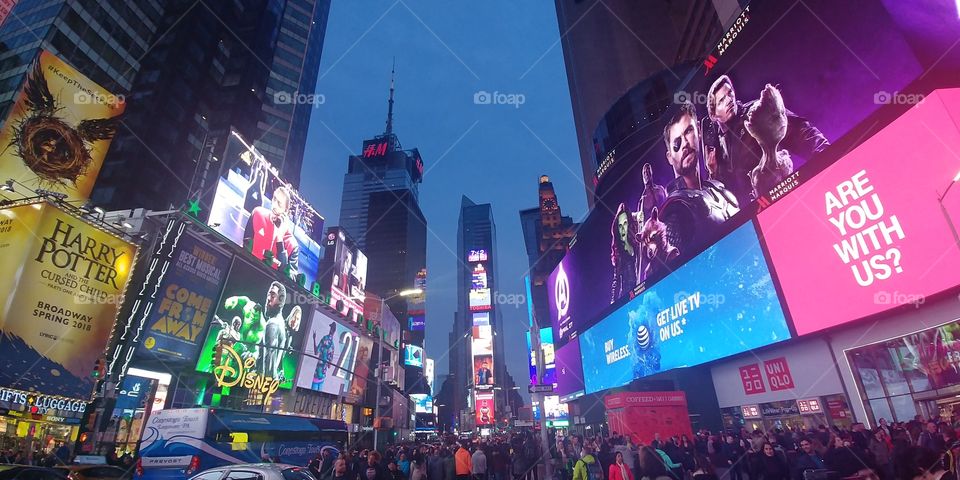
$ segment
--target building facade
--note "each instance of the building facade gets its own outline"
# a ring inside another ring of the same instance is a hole
[[[330,4],[329,0],[264,0],[240,3],[220,2],[198,9],[193,2],[173,0],[164,3],[165,9],[157,30],[163,33],[142,58],[140,72],[131,85],[127,113],[102,170],[92,201],[113,208],[140,206],[161,210],[184,204],[188,198],[199,198],[202,204],[210,205],[216,178],[237,166],[221,162],[231,129],[248,139],[293,187],[298,187],[310,114],[320,100],[314,93]],[[141,181],[147,178],[167,181]]]

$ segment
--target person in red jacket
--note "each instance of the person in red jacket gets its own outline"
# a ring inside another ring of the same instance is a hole
[[[634,476],[631,470],[624,462],[624,458],[622,452],[617,451],[615,458],[615,463],[610,465],[608,473],[608,480],[634,480]]]

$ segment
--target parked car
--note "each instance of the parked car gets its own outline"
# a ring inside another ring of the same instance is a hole
[[[59,466],[54,468],[66,472],[68,480],[119,480],[128,479],[132,476],[132,472],[119,467],[108,465],[71,465],[67,466]]]
[[[68,480],[67,476],[67,472],[55,468],[21,465],[0,465],[0,480]]]
[[[193,476],[190,480],[308,480],[317,480],[307,468],[285,464],[265,463],[257,463],[255,464],[238,464],[212,468]]]

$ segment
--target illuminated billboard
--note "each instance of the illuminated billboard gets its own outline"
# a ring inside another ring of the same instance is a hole
[[[488,260],[487,250],[483,249],[474,249],[469,251],[467,259],[468,262],[484,262]]]
[[[579,229],[573,245],[547,282],[550,317],[558,346],[562,346],[643,289],[711,245],[733,227],[727,223],[773,203],[815,173],[806,167],[832,155],[830,147],[924,72],[899,26],[881,2],[863,2],[854,8],[848,1],[812,0],[799,9],[780,2],[751,2],[736,26],[735,36],[712,53],[705,65],[689,64],[660,72],[627,91],[601,119],[593,135],[596,170],[595,206]],[[863,35],[863,31],[884,31],[881,37]],[[755,115],[757,122],[747,122],[748,115]]]
[[[303,344],[303,357],[297,379],[298,387],[336,395],[350,391],[350,384],[353,379],[357,364],[361,336],[318,308],[313,314],[309,329],[305,332]]]
[[[406,344],[404,350],[404,365],[422,368],[423,367],[424,355],[422,347],[416,345]]]
[[[429,391],[433,392],[434,385],[435,379],[435,364],[434,359],[430,358],[426,358],[424,364],[424,376],[428,385]]]
[[[346,403],[355,404],[363,401],[363,397],[367,387],[368,382],[368,378],[371,374],[370,369],[370,365],[373,349],[377,347],[373,339],[364,336],[360,336],[353,376],[346,399]],[[385,347],[384,351],[389,351]]]
[[[104,157],[119,126],[119,118],[125,109],[124,97],[109,92],[48,51],[42,50],[29,68],[20,92],[15,98],[0,132],[0,181],[12,180],[31,189],[41,189],[66,195],[66,200],[81,203],[89,197],[102,167]]]
[[[116,320],[117,311],[122,301],[137,250],[134,244],[96,227],[46,202],[0,209],[0,254],[6,271],[0,281],[0,387],[86,400],[91,397],[95,382],[91,375],[96,361],[102,358]]]
[[[925,298],[957,285],[957,273],[960,269],[960,252],[957,248],[955,223],[960,217],[960,192],[947,192],[960,169],[955,152],[960,152],[960,133],[954,120],[960,116],[960,89],[936,91],[776,204],[760,213],[758,221],[797,333],[801,336],[907,304],[919,305]]]
[[[584,395],[584,385],[582,363],[579,338],[576,338],[557,350],[555,358],[556,362],[555,374],[557,382],[554,390],[560,397],[564,403]]]
[[[329,290],[333,305],[341,304],[340,313],[346,316],[352,311],[351,320],[356,321],[359,315],[364,315],[365,293],[367,274],[367,257],[357,246],[344,230],[338,227],[330,227],[327,233],[325,243],[325,252],[321,274],[321,285]]]
[[[157,305],[151,309],[144,326],[144,340],[138,345],[137,356],[146,359],[160,359],[166,361],[193,361],[199,345],[204,339],[201,335],[206,329],[210,316],[214,312],[222,283],[230,266],[231,256],[191,235],[187,234],[180,237],[177,242],[177,249],[174,258],[157,290],[159,299]]]
[[[475,398],[475,422],[477,426],[492,425],[496,423],[495,409],[494,392],[487,392],[475,391],[474,400]]]
[[[586,394],[624,385],[633,380],[675,368],[693,366],[788,339],[790,334],[753,225],[748,222],[732,232],[698,256],[614,312],[579,336]]]
[[[490,312],[478,312],[472,314],[472,326],[490,326]]]
[[[485,289],[470,290],[469,295],[469,309],[472,311],[486,311],[491,309],[491,296],[490,289],[484,288]]]
[[[414,403],[415,409],[415,413],[433,413],[433,399],[430,395],[426,394],[410,394],[410,398]]]
[[[476,326],[472,328],[472,338],[473,380],[474,384],[477,389],[489,389],[493,387],[495,382],[494,378],[493,347],[492,327],[488,326]]]
[[[425,316],[421,314],[417,315],[412,315],[408,317],[408,330],[413,331],[421,331],[425,330]]]
[[[540,342],[544,360],[544,373],[543,384],[550,385],[557,383],[556,376],[555,366],[556,359],[553,341],[553,333],[550,327],[540,328]],[[532,347],[531,337],[529,331],[525,333],[529,355],[530,380],[532,386],[540,383],[540,379],[537,370],[537,362],[536,353]]]
[[[324,220],[289,183],[279,177],[277,168],[270,164],[258,151],[235,132],[231,130],[224,153],[225,176],[218,179],[217,187],[207,223],[215,230],[234,243],[243,247],[259,259],[271,258],[273,268],[287,273],[292,280],[302,275],[305,288],[310,289],[317,280],[320,257],[320,244]]]
[[[543,408],[547,427],[565,427],[569,426],[569,412],[568,405],[560,402],[560,397],[556,395],[549,395],[544,397]],[[533,402],[534,419],[538,421],[541,419],[541,411],[539,402]]]
[[[196,368],[198,372],[213,374],[218,387],[240,386],[253,388],[269,396],[278,389],[289,389],[293,387],[301,349],[302,332],[310,313],[308,305],[294,304],[295,295],[284,285],[256,267],[238,258],[234,260],[215,311],[206,340],[199,354]]]
[[[491,295],[487,272],[483,263],[473,263],[471,271],[471,285],[468,293],[469,311],[486,311],[491,309]]]

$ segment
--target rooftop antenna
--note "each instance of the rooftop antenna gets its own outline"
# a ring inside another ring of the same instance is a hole
[[[389,94],[388,107],[388,112],[386,124],[386,128],[385,135],[392,135],[393,131],[393,115],[394,95],[395,87],[394,83],[395,71],[395,58],[394,56],[391,72],[391,77]]]

